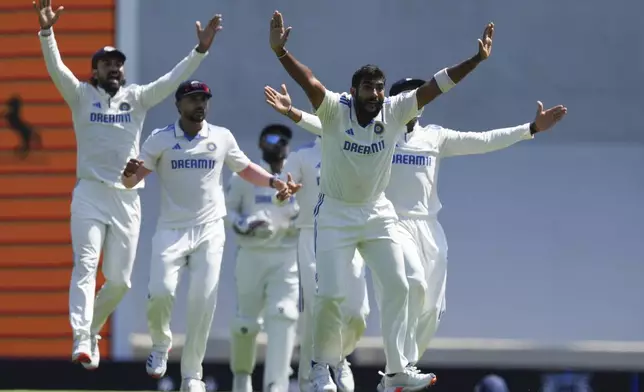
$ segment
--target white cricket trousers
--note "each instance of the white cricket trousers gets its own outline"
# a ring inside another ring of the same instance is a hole
[[[219,279],[225,239],[225,232],[223,218],[218,220],[188,228],[176,229],[158,229],[152,239],[152,255],[150,267],[149,294],[147,314],[149,331],[152,339],[153,351],[167,353],[172,346],[172,335],[170,327],[171,317],[180,270],[185,267],[189,272],[189,286],[187,304],[187,323],[186,338],[181,357],[181,377],[201,380],[203,376],[202,365],[216,304]]]
[[[263,328],[268,339],[265,357],[262,391],[287,391],[291,369],[290,365],[295,344],[298,314],[299,285],[297,263],[297,248],[254,248],[242,247],[237,252],[235,274],[237,297],[237,313],[231,324],[231,358],[230,367],[233,374],[252,374],[256,361],[256,336]]]
[[[316,266],[314,245],[315,239],[313,228],[302,228],[299,233],[298,246],[298,264],[300,276],[301,297],[300,302],[300,342],[298,378],[301,386],[307,384],[310,372],[310,365],[313,358],[313,328],[314,322],[313,317],[316,288]],[[370,312],[365,275],[364,261],[360,254],[356,251],[354,256],[347,297],[341,305],[344,317],[342,334],[343,342],[343,359],[351,354],[355,349],[366,328],[366,322]]]
[[[138,191],[116,189],[96,181],[80,179],[73,191],[70,224],[74,263],[70,282],[69,299],[70,324],[75,337],[85,337],[99,333],[109,316],[115,309],[131,285],[131,278],[137,247],[140,228],[141,210]],[[96,278],[101,252],[103,253],[102,271],[106,281],[96,295]]]
[[[351,204],[320,194],[318,202],[314,210],[315,220],[315,246],[318,283],[314,314],[314,361],[334,366],[343,359],[343,313],[341,305],[350,294],[348,288],[352,280],[354,255],[357,248],[363,257],[366,265],[371,269],[374,283],[382,288],[381,315],[381,329],[387,363],[386,370],[388,374],[402,372],[408,363],[403,353],[407,326],[408,298],[409,287],[407,282],[402,248],[397,238],[396,231],[397,216],[391,202],[382,195],[376,201],[365,204]]]
[[[409,322],[405,347],[405,355],[411,363],[416,363],[422,356],[438,328],[442,315],[446,309],[445,293],[447,276],[447,241],[441,225],[434,217],[424,218],[400,217],[398,224],[401,244],[403,244],[407,272],[410,288]],[[412,290],[412,286],[419,286],[418,279],[422,279],[424,289]],[[424,293],[424,298],[419,297]]]

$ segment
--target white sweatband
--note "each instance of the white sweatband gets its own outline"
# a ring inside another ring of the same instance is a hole
[[[51,27],[47,29],[41,29],[39,33],[40,36],[46,37],[51,35],[52,33],[52,29]]]
[[[443,93],[447,92],[456,85],[449,76],[447,72],[447,67],[435,73],[434,78],[438,86]]]

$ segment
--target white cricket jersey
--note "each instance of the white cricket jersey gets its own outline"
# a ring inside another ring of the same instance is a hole
[[[386,191],[386,196],[393,204],[399,216],[436,217],[442,207],[437,190],[438,172],[441,158],[460,155],[479,154],[501,149],[523,140],[532,138],[529,129],[529,123],[519,126],[483,132],[460,132],[443,128],[437,125],[431,125],[424,127],[417,125],[413,132],[404,134],[397,143],[392,162],[391,178]]]
[[[244,248],[295,248],[297,244],[297,231],[292,228],[293,220],[299,215],[299,207],[294,197],[287,202],[277,204],[273,203],[273,197],[276,191],[272,188],[257,186],[244,180],[237,175],[232,175],[226,196],[226,203],[228,210],[227,220],[232,224],[239,220],[252,216],[260,216],[270,221],[275,231],[269,238],[260,238],[252,236],[237,235],[237,245]],[[270,165],[262,161],[261,166],[271,173]]]
[[[228,129],[203,122],[203,127],[193,139],[185,135],[177,122],[166,127],[154,130],[143,144],[140,158],[147,169],[157,172],[161,189],[161,206],[157,225],[161,228],[186,228],[210,222],[222,218],[227,214],[221,176],[224,163],[234,172],[242,171],[250,165],[250,160],[240,149],[233,135]]]
[[[147,85],[130,85],[121,87],[113,97],[101,88],[78,80],[62,61],[53,32],[46,37],[39,33],[41,46],[47,69],[53,82],[71,109],[77,145],[77,178],[98,181],[115,188],[126,189],[121,181],[121,174],[128,160],[139,155],[140,138],[147,111],[173,93],[181,82],[190,77],[197,68],[205,56],[193,50],[167,74]],[[135,188],[140,188],[145,185],[142,180]]]
[[[283,171],[284,175],[290,172],[295,183],[301,183],[302,187],[295,196],[300,208],[300,212],[295,222],[296,228],[313,228],[314,219],[313,214],[314,208],[318,201],[321,163],[321,139],[317,137],[314,142],[303,146],[297,150],[288,155],[288,159]]]
[[[404,125],[419,113],[415,90],[386,98],[380,113],[364,128],[357,122],[354,101],[351,95],[346,93],[340,94],[327,90],[323,101],[316,113],[321,122],[323,131],[322,144],[321,193],[347,203],[361,204],[376,200],[381,197],[389,181],[392,159],[396,141],[405,129]]]

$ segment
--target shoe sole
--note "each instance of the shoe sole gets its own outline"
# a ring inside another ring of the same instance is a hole
[[[80,363],[84,364],[88,364],[91,363],[91,358],[89,354],[85,353],[80,353],[73,357],[72,358],[72,362],[76,364]]]
[[[160,374],[152,373],[149,372],[147,373],[151,378],[156,379],[161,379],[165,374],[165,372]]]
[[[437,377],[434,375],[433,377],[426,386],[414,388],[404,387],[395,387],[385,388],[384,387],[383,392],[417,392],[433,386],[437,383]]]

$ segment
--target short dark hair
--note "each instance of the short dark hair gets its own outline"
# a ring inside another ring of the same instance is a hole
[[[371,80],[382,79],[386,82],[386,78],[384,72],[376,65],[369,64],[363,66],[353,73],[351,84],[352,88],[358,88],[360,84],[363,80]]]

